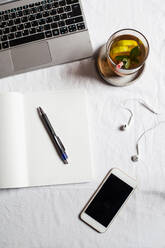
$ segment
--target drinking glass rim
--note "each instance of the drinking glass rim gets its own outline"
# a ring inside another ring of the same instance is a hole
[[[141,32],[134,29],[128,28],[124,28],[126,29],[121,29],[113,33],[109,38],[106,44],[106,54],[111,63],[112,63],[115,67],[116,65],[111,58],[108,52],[108,46],[110,39],[112,39],[113,36],[118,33],[122,31],[133,31],[139,33],[145,40],[147,44],[148,50],[147,54],[142,64],[135,68],[137,69],[141,67],[145,62],[148,56],[150,48],[149,43],[147,39]],[[120,69],[123,70],[132,71],[132,69]]]

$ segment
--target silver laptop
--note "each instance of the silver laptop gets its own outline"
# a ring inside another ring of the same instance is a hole
[[[69,62],[92,56],[92,49],[86,22],[85,19],[80,0],[29,0],[5,1],[0,0],[0,77],[11,75],[36,69]]]

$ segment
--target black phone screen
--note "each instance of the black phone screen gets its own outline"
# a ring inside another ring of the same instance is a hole
[[[105,182],[95,197],[84,212],[101,224],[106,227],[107,227],[124,202],[132,191],[133,189],[131,186],[124,182],[116,176],[112,173]]]

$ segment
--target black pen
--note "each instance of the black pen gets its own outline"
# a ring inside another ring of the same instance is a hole
[[[62,142],[58,136],[56,134],[47,116],[44,112],[42,108],[40,107],[37,108],[37,109],[40,117],[50,137],[56,149],[58,154],[63,162],[65,163],[63,164],[68,164],[67,157],[68,159],[68,157],[65,151],[65,148]]]

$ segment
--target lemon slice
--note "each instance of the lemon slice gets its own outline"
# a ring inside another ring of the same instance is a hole
[[[131,51],[134,47],[138,46],[138,43],[134,40],[121,40],[114,42],[114,45],[113,43],[110,51],[110,55],[112,59],[115,59],[116,56],[125,55],[129,55]]]
[[[133,50],[131,49],[135,47],[129,46],[116,46],[112,48],[110,52],[110,56],[113,60],[116,56],[125,55],[129,55],[131,50]]]
[[[116,46],[111,49],[111,53],[114,54],[126,52],[130,52],[131,51],[133,47],[131,46]]]
[[[129,46],[133,47],[138,46],[138,43],[134,40],[119,40],[121,41],[117,41],[115,45],[114,43],[114,46]]]

